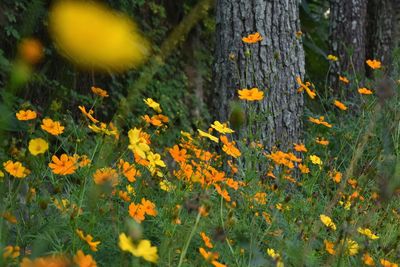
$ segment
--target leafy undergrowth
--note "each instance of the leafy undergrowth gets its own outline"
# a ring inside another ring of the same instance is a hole
[[[268,150],[248,128],[257,119],[254,106],[263,96],[262,91],[238,91],[243,101],[247,125],[234,132],[225,123],[213,122],[209,130],[181,131],[180,137],[166,147],[164,139],[170,140],[172,128],[176,133],[174,121],[163,115],[164,106],[151,99],[145,99],[149,112],[141,117],[142,122],[125,130],[110,123],[99,122],[94,115],[111,103],[112,94],[98,88],[92,88],[91,107],[79,107],[83,117],[76,122],[66,113],[36,113],[37,107],[28,105],[16,113],[15,124],[19,129],[18,134],[11,137],[8,158],[4,160],[1,182],[1,236],[2,264],[6,266],[49,266],[67,266],[73,264],[83,266],[110,266],[149,266],[156,263],[160,266],[334,266],[394,266],[399,256],[399,224],[400,216],[398,192],[399,181],[399,100],[380,100],[363,89],[351,102],[343,103],[319,96],[321,107],[316,110],[326,110],[323,116],[307,109],[305,120],[305,142],[293,145],[288,151]],[[312,98],[315,93],[310,84],[299,81],[299,86]],[[344,81],[344,85],[357,94],[357,89],[348,82]]]

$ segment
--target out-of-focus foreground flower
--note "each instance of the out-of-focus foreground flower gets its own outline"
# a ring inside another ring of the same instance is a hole
[[[102,5],[91,2],[77,1],[59,1],[53,7],[49,16],[49,24],[50,32],[60,53],[70,59],[75,63],[83,67],[91,69],[121,71],[134,67],[142,63],[148,54],[148,43],[144,37],[139,33],[135,24],[131,21],[129,17],[119,12],[113,11]]]

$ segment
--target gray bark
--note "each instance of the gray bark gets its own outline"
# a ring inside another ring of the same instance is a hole
[[[330,86],[336,91],[338,91],[339,86],[338,76],[346,73],[357,74],[364,74],[365,70],[366,50],[366,42],[367,4],[368,0],[330,0],[330,54],[340,57],[338,61],[334,63],[330,73]]]
[[[264,101],[248,104],[257,106],[257,112],[260,118],[254,128],[260,131],[262,140],[267,147],[271,147],[275,145],[285,148],[290,146],[301,138],[303,99],[302,94],[297,93],[298,86],[295,80],[297,76],[303,77],[304,71],[304,54],[301,39],[296,37],[296,32],[300,31],[298,0],[217,0],[216,11],[216,44],[214,73],[215,85],[211,103],[217,118],[222,121],[227,121],[230,111],[229,106],[231,101],[237,98],[237,89],[257,87],[265,93]],[[249,45],[242,42],[242,37],[258,31],[264,39],[258,43]],[[245,56],[248,48],[250,56]]]
[[[381,61],[383,65],[390,66],[392,62],[392,53],[395,43],[395,38],[396,24],[395,17],[397,4],[395,0],[369,0],[368,5],[368,25],[367,29],[369,40],[368,39],[367,57],[371,59],[376,59]]]

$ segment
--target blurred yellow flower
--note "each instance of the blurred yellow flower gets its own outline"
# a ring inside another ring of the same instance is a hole
[[[104,70],[111,70],[120,71],[134,67],[143,62],[148,53],[148,43],[144,37],[139,33],[136,26],[127,15],[112,10],[103,5],[89,1],[59,1],[52,7],[49,17],[49,29],[56,46],[60,52],[75,63],[83,67]]]
[[[322,161],[318,156],[314,155],[310,155],[310,157],[309,157],[312,163],[316,165],[322,165]]]
[[[130,143],[128,147],[132,152],[136,154],[142,158],[146,158],[146,153],[150,151],[150,148],[147,142],[142,133],[141,129],[134,128],[134,129],[129,130],[128,135],[129,141]]]
[[[358,253],[359,247],[358,243],[355,241],[351,239],[347,239],[345,245],[343,240],[341,240],[341,244],[345,246],[346,250],[346,253],[351,256],[356,255]]]
[[[147,261],[155,263],[157,263],[158,260],[157,247],[153,247],[151,246],[151,242],[148,240],[140,240],[137,246],[133,244],[133,243],[130,237],[126,236],[126,234],[122,232],[119,236],[119,246],[122,251],[125,251],[130,253],[136,257],[142,257]]]
[[[328,60],[333,61],[338,61],[338,57],[333,55],[329,54],[327,57]]]
[[[336,226],[334,222],[333,222],[331,218],[323,214],[321,214],[320,217],[321,222],[327,227],[333,229],[331,230],[336,230]]]
[[[375,235],[371,230],[367,228],[363,228],[359,227],[357,230],[360,234],[364,235],[373,240],[378,239],[379,239],[379,236]]]
[[[211,126],[212,128],[218,131],[218,132],[223,134],[232,133],[235,131],[233,130],[228,127],[227,127],[226,123],[222,123],[218,121],[214,121],[213,125],[212,123]]]
[[[157,112],[157,113],[161,113],[162,111],[159,103],[158,103],[151,98],[146,98],[148,99],[144,99],[145,104]]]
[[[219,142],[219,139],[216,137],[210,134],[199,129],[198,130],[199,134],[201,137],[205,137],[217,143]]]
[[[45,153],[48,150],[49,146],[47,142],[44,139],[40,138],[34,138],[36,139],[31,139],[28,146],[29,151],[32,155],[36,156],[36,155]]]

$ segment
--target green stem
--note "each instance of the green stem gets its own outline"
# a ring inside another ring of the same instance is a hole
[[[183,261],[186,255],[188,248],[195,233],[197,229],[197,227],[201,217],[201,213],[199,212],[198,214],[194,225],[188,239],[182,251],[180,258],[179,263],[177,267],[181,267],[183,263]]]

